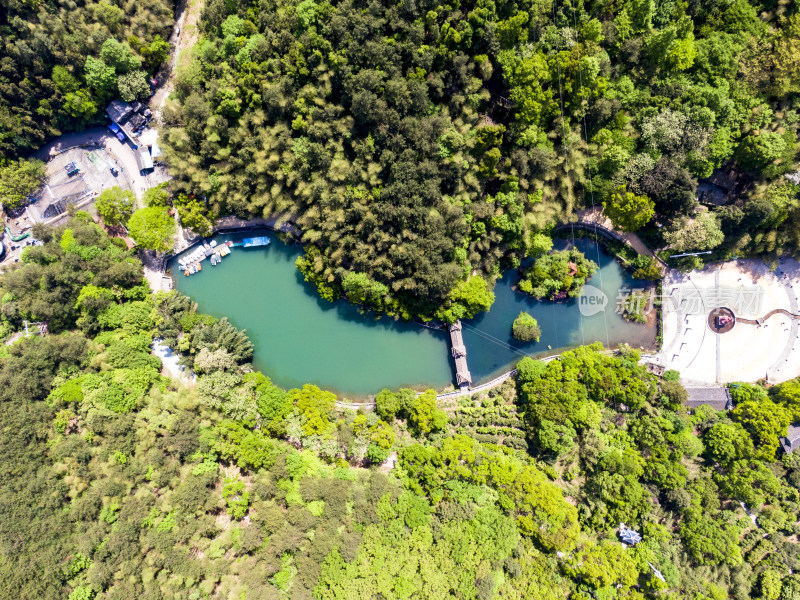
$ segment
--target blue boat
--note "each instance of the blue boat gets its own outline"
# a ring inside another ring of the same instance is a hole
[[[270,239],[267,235],[262,237],[244,238],[242,241],[242,246],[245,248],[265,246],[270,244]]]

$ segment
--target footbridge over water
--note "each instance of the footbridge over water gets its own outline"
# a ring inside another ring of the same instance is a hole
[[[468,368],[466,348],[463,339],[461,322],[458,319],[454,324],[450,325],[449,329],[451,341],[451,352],[455,361],[456,371],[456,383],[462,390],[470,388],[472,383],[471,375]]]

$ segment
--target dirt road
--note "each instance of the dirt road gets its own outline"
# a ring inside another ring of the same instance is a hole
[[[174,79],[179,65],[184,64],[188,59],[188,51],[197,41],[199,37],[198,21],[203,7],[204,0],[181,0],[178,9],[178,15],[169,42],[172,48],[169,61],[162,67],[156,76],[159,82],[156,91],[149,101],[149,105],[154,114],[155,119],[160,122],[161,116],[166,100],[174,86]]]

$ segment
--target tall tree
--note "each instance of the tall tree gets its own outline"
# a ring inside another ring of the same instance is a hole
[[[106,225],[113,226],[126,224],[133,213],[135,209],[136,198],[130,190],[122,190],[119,186],[116,186],[104,191],[98,196],[95,202],[95,207],[98,214]]]
[[[7,209],[13,209],[22,205],[28,196],[37,190],[43,183],[45,176],[45,163],[35,159],[20,159],[0,161],[0,202]]]
[[[139,210],[133,213],[128,222],[128,229],[131,237],[136,243],[144,248],[154,250],[158,252],[166,252],[173,247],[175,230],[175,223],[165,207],[151,206]]]
[[[641,228],[651,220],[655,213],[655,205],[647,196],[639,195],[627,191],[626,186],[618,188],[607,198],[603,202],[603,207],[606,214],[616,226],[625,231],[635,231]]]

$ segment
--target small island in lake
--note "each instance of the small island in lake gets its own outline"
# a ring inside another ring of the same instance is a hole
[[[541,329],[533,316],[522,310],[512,324],[512,334],[515,339],[522,342],[539,341],[541,336]]]
[[[523,272],[518,285],[520,290],[539,299],[547,298],[553,300],[564,299],[568,297],[577,297],[588,279],[597,271],[598,266],[594,261],[587,259],[581,251],[574,247],[569,249],[547,253],[537,259]]]

